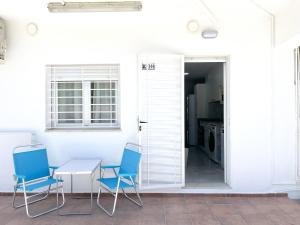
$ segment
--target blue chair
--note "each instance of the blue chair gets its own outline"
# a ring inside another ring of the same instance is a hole
[[[42,145],[38,144],[37,145],[19,146],[13,149],[13,159],[15,171],[14,177],[16,181],[14,188],[13,200],[13,204],[12,204],[15,209],[25,206],[28,217],[33,218],[40,216],[58,209],[63,206],[65,201],[63,189],[62,180],[57,180],[53,178],[54,172],[57,167],[49,166],[48,162],[47,151]],[[47,198],[51,190],[56,190],[57,197],[56,200],[56,207],[49,209],[45,211],[33,214],[30,212],[29,205]],[[24,203],[22,204],[16,205],[16,191],[22,191],[24,195]],[[61,188],[62,202],[59,206],[58,193],[59,188],[60,190]],[[46,188],[46,190],[36,193],[36,189]],[[33,192],[34,190],[34,194],[28,195],[28,192]],[[50,187],[55,184],[55,189]],[[50,175],[50,170],[53,172]]]
[[[131,143],[127,143],[125,147],[120,165],[116,166],[115,165],[101,166],[101,170],[112,169],[115,175],[115,177],[108,178],[104,178],[104,172],[98,181],[100,182],[100,184],[97,199],[97,204],[104,212],[110,216],[113,216],[116,207],[119,189],[121,189],[125,197],[142,208],[143,204],[139,194],[137,190],[136,183],[136,178],[138,174],[138,170],[141,157],[141,153],[137,152],[140,148],[141,150],[141,146]],[[101,188],[105,189],[115,197],[112,211],[110,212],[106,209],[100,203]],[[135,200],[127,195],[124,190],[129,188],[133,188],[137,196],[138,200]]]

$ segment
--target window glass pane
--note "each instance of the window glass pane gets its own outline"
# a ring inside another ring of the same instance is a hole
[[[104,97],[102,98],[103,97],[95,98],[92,97],[91,100],[91,104],[111,104],[111,99],[109,98]]]
[[[101,96],[105,96],[109,97],[111,95],[111,91],[109,90],[91,90],[92,94],[92,96],[96,96],[94,97]]]
[[[82,89],[82,83],[80,82],[58,82],[58,89]]]
[[[116,105],[115,107],[116,99],[116,90],[112,90],[118,85],[116,85],[116,81],[107,82],[103,82],[97,81],[99,82],[91,82],[91,104],[92,102],[91,109],[91,123],[97,123],[101,124],[106,123],[112,124],[116,123]]]
[[[92,82],[91,87],[91,89],[110,89],[110,83],[108,82]]]
[[[92,105],[91,111],[93,112],[98,111],[109,111],[107,112],[111,111],[111,106],[109,105]]]
[[[113,123],[111,121],[113,120],[92,120],[92,123],[107,124]],[[115,122],[114,121],[114,123],[115,123]]]
[[[57,85],[57,95],[58,99],[57,112],[58,123],[63,124],[61,123],[66,123],[70,124],[75,123],[82,123],[83,116],[82,99],[82,83],[76,82],[58,82]]]
[[[77,104],[82,104],[82,98],[58,98],[58,104],[72,104],[70,105]]]
[[[58,112],[82,112],[82,105],[58,105]]]
[[[81,124],[82,122],[82,120],[63,120],[62,119],[58,120],[58,123],[61,124]]]
[[[82,113],[58,113],[58,119],[68,119],[66,120],[74,119],[79,120],[77,119],[82,119]]]
[[[82,95],[82,91],[80,90],[58,90],[58,96],[61,97],[81,97]]]

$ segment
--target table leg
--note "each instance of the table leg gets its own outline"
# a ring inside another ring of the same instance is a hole
[[[90,177],[91,191],[91,209],[92,211],[93,201],[93,179],[94,177],[91,173]]]
[[[90,182],[91,192],[90,207],[89,211],[85,212],[74,211],[62,212],[59,211],[59,215],[61,216],[78,215],[90,215],[92,214],[93,198],[93,182],[94,174],[96,173],[92,173],[91,175],[90,173]],[[73,174],[71,174],[71,198],[74,199],[89,199],[85,197],[73,197]]]
[[[73,174],[69,175],[71,176],[71,198],[73,198]]]

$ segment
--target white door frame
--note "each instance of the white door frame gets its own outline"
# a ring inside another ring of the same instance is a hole
[[[300,116],[299,118],[300,110],[300,85],[299,81],[300,77],[299,78],[300,73],[299,62],[299,47],[298,47],[294,49],[294,76],[295,92],[295,96],[296,102],[295,100],[296,108],[296,118],[297,122],[296,135],[296,166],[295,167],[296,171],[296,182],[298,186],[300,183],[300,143],[299,139],[300,135]]]
[[[184,61],[185,63],[192,62],[223,62],[224,67],[223,70],[224,75],[223,79],[224,91],[224,181],[227,185],[231,186],[231,162],[230,141],[230,95],[229,97],[230,89],[230,75],[229,70],[230,60],[229,56],[202,57],[200,56],[186,56]]]

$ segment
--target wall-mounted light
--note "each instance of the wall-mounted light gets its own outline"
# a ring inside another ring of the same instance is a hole
[[[38,28],[37,24],[36,24],[32,22],[30,24],[29,22],[26,26],[26,31],[29,35],[33,36],[37,34],[38,30]]]
[[[4,19],[0,18],[0,63],[4,63],[5,59],[6,51],[6,32],[5,23]]]
[[[217,37],[218,35],[218,31],[214,29],[206,29],[202,31],[202,37],[205,39],[213,39]]]
[[[120,12],[137,11],[141,11],[142,9],[142,3],[139,1],[122,1],[100,2],[66,2],[62,1],[64,2],[52,2],[48,3],[48,8],[49,12]]]
[[[188,31],[192,33],[196,33],[199,29],[200,26],[199,25],[198,21],[194,20],[191,20],[187,22],[187,26],[186,26]]]

